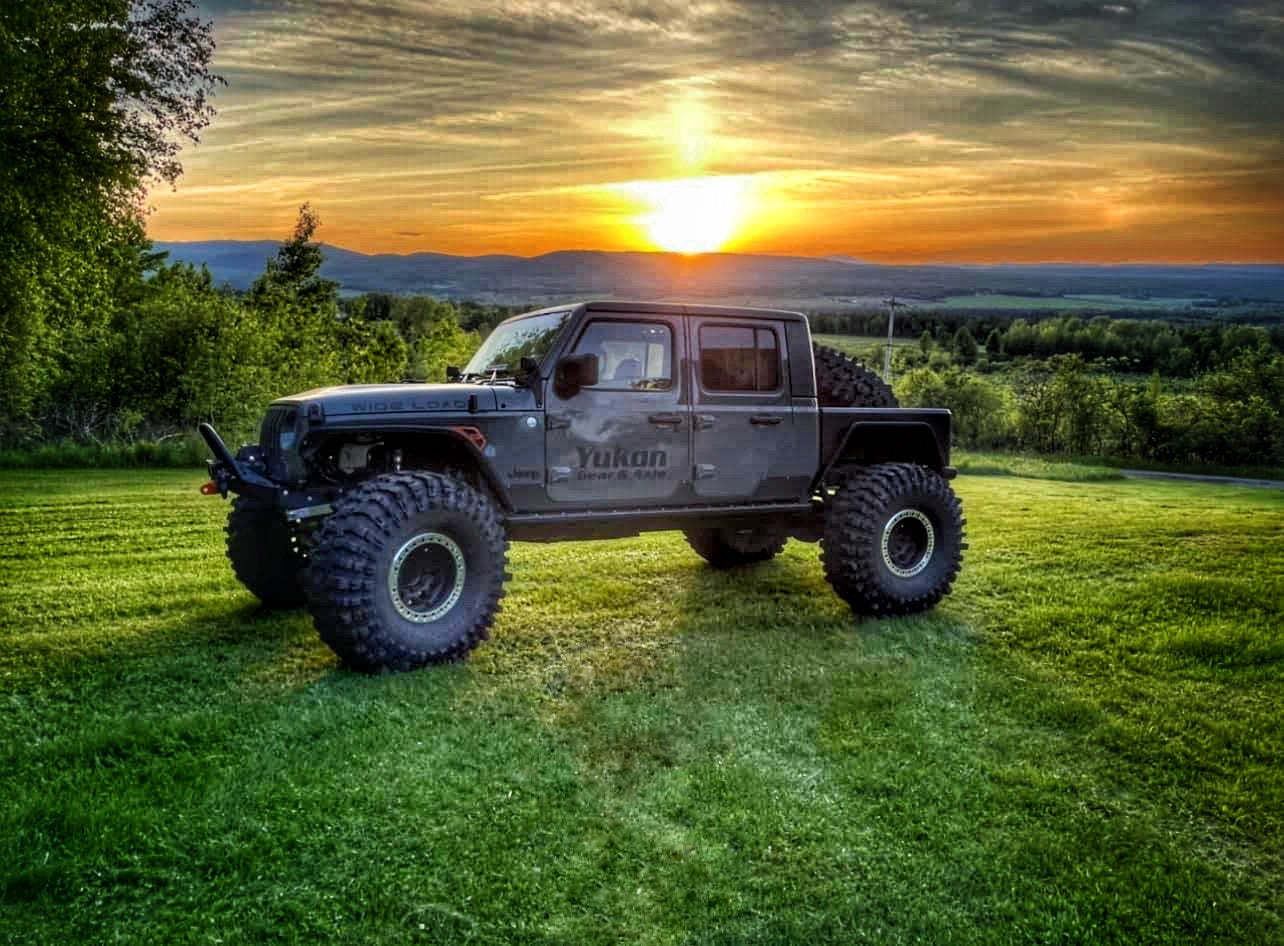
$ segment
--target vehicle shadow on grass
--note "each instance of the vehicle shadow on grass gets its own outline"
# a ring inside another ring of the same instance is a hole
[[[1278,918],[1264,907],[1265,884],[1244,870],[1228,871],[1192,852],[1199,832],[1179,828],[1164,804],[1117,770],[1111,755],[1083,737],[1091,722],[1054,690],[1044,700],[1007,703],[996,697],[1031,680],[996,677],[984,644],[948,598],[932,612],[909,618],[860,622],[825,587],[814,561],[787,553],[782,559],[734,572],[698,571],[684,576],[672,661],[639,678],[634,688],[584,699],[572,723],[583,781],[605,786],[611,843],[597,882],[602,915],[615,917],[619,939],[637,938],[645,925],[607,907],[644,893],[652,919],[699,915],[715,941],[838,942],[837,930],[864,930],[870,942],[1268,942],[1279,931]]]

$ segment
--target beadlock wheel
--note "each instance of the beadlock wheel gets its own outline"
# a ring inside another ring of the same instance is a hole
[[[388,587],[393,606],[402,617],[416,623],[430,623],[446,615],[456,604],[462,595],[467,573],[464,556],[458,544],[448,537],[439,533],[423,533],[412,538],[397,551],[389,570]]]
[[[450,476],[423,471],[379,475],[358,485],[340,499],[313,538],[307,581],[308,607],[321,638],[353,669],[368,672],[401,671],[462,658],[489,635],[506,579],[507,538],[497,510],[489,497]]]
[[[852,470],[830,499],[825,515],[822,554],[825,573],[832,587],[858,614],[874,616],[906,615],[922,612],[934,606],[949,591],[960,567],[965,544],[961,504],[942,475],[920,464],[886,463]]]
[[[889,570],[899,578],[910,578],[922,572],[929,565],[936,543],[935,530],[929,518],[918,509],[902,509],[890,518],[883,531],[881,545],[883,560]]]

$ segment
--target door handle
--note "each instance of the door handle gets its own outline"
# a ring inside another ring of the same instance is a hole
[[[715,415],[705,414],[696,414],[693,420],[693,425],[695,430],[701,430],[708,429],[715,426],[716,420]]]
[[[651,424],[662,427],[678,427],[682,423],[683,415],[676,413],[661,412],[648,415],[648,420]]]
[[[783,419],[780,415],[769,415],[761,414],[759,415],[754,415],[750,417],[750,423],[754,425],[763,426],[770,426],[779,425]]]

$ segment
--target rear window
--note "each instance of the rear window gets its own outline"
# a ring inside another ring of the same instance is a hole
[[[705,390],[724,392],[756,392],[777,390],[780,385],[780,365],[779,348],[775,332],[769,328],[737,326],[702,325],[699,330],[701,383]]]

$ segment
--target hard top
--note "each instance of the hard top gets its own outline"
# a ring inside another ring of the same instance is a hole
[[[637,300],[592,300],[583,302],[551,306],[514,317],[521,317],[571,309],[587,312],[644,313],[664,315],[710,316],[717,317],[753,318],[794,321],[804,321],[805,317],[800,313],[792,311],[750,307],[713,305],[698,303],[672,302],[652,302]]]

